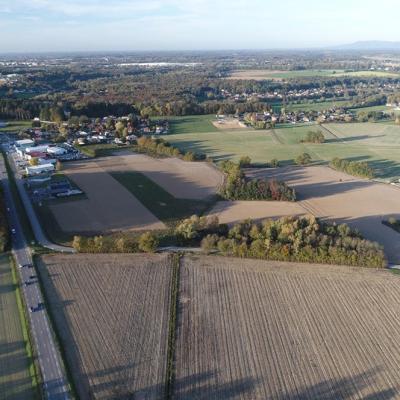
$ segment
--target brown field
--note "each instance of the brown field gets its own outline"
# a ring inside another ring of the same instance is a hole
[[[400,295],[400,278],[387,271],[334,266],[305,265],[214,257],[184,257],[180,275],[180,295],[176,351],[176,379],[174,389],[174,399],[353,399],[400,399],[400,310],[397,299]]]
[[[176,158],[154,158],[146,155],[129,152],[119,153],[115,156],[97,160],[99,164],[106,172],[125,171],[136,171],[144,174],[172,195],[177,198],[202,200],[214,195],[223,181],[223,176],[217,169],[205,162],[186,162]]]
[[[165,390],[168,327],[170,304],[170,290],[172,265],[168,255],[79,255],[50,255],[42,257],[39,264],[46,291],[70,369],[79,395],[81,399],[163,399]]]
[[[228,118],[220,121],[213,121],[212,123],[217,129],[222,130],[242,129],[249,129],[245,124],[236,119],[232,118]]]
[[[260,221],[267,218],[277,218],[285,216],[299,215],[303,215],[307,213],[298,203],[290,202],[252,201],[219,201],[208,214],[219,217],[220,223],[231,224],[242,221],[249,218],[256,221]]]
[[[261,220],[265,218],[276,218],[288,215],[312,214],[332,222],[347,223],[354,228],[359,229],[366,238],[378,242],[384,246],[386,255],[391,263],[400,263],[400,234],[382,224],[382,220],[391,217],[400,218],[400,189],[393,186],[353,177],[324,166],[313,166],[311,167],[289,167],[274,169],[252,169],[247,171],[247,176],[272,178],[273,177],[286,182],[296,189],[299,201],[295,203],[277,202],[218,202],[211,213],[218,215],[222,222],[230,224],[246,218]]]
[[[85,192],[87,199],[64,202],[49,206],[59,224],[65,232],[90,234],[97,233],[109,233],[122,230],[141,230],[162,229],[166,226],[160,221],[125,188],[103,169],[102,165],[93,160],[68,163],[63,171],[67,175]]]

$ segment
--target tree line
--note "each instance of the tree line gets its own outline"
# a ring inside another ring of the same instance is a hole
[[[367,162],[351,161],[345,159],[341,159],[336,157],[329,163],[330,167],[336,170],[344,172],[350,175],[371,179],[375,177],[375,173],[373,169],[369,166]]]

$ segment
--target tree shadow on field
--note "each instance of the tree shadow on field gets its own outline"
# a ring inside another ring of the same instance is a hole
[[[269,398],[282,400],[286,399],[299,400],[307,399],[320,400],[344,400],[357,398],[367,400],[388,400],[398,398],[400,392],[398,387],[396,388],[391,387],[376,391],[371,388],[374,378],[378,374],[378,369],[366,372],[354,376],[335,379],[330,380],[326,380],[314,385],[300,387],[294,391],[276,396],[272,396]]]
[[[348,137],[329,139],[325,139],[324,143],[339,143],[357,141],[371,139],[377,139],[375,138],[385,137],[386,135],[373,136],[367,135],[361,135],[357,136]]]

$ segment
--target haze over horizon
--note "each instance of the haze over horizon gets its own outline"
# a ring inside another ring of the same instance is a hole
[[[16,0],[12,3],[0,0],[0,52],[103,51],[254,49],[274,49],[326,47],[361,41],[375,40],[392,41],[400,40],[397,28],[397,13],[393,12],[398,2],[394,0],[382,0],[378,6],[371,0],[337,0],[332,4],[323,4],[316,0],[285,0],[279,3],[268,0],[214,0],[112,0],[108,1],[92,0]]]

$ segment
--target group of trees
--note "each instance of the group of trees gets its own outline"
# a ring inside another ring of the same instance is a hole
[[[168,142],[163,139],[155,139],[148,137],[143,136],[137,139],[137,150],[148,154],[154,156],[160,156],[177,157],[181,158],[186,161],[197,161],[206,160],[206,155],[202,154],[190,152],[184,152],[177,148],[173,146]]]
[[[310,143],[321,144],[325,142],[325,138],[322,132],[320,131],[309,131],[306,136],[301,142],[308,143]]]
[[[96,236],[92,237],[74,236],[72,246],[77,252],[84,253],[130,253],[145,252],[150,253],[155,252],[159,244],[159,240],[157,235],[150,232],[146,232],[138,236],[127,235],[125,236]]]
[[[348,265],[355,266],[381,268],[386,267],[386,260],[382,247],[376,243],[364,239],[357,231],[353,230],[346,224],[337,225],[320,222],[315,216],[297,217],[286,217],[276,220],[269,219],[259,223],[250,220],[246,220],[236,224],[231,228],[224,224],[220,224],[217,217],[201,217],[194,215],[179,223],[169,238],[170,242],[183,246],[200,245],[205,253],[216,252],[226,256],[242,257],[284,261]],[[86,253],[95,253],[114,252],[118,253],[151,252],[156,251],[162,239],[162,233],[147,232],[135,237],[129,236],[112,236],[108,237],[98,236],[90,238],[75,236],[73,242],[73,246],[76,251]]]
[[[350,161],[345,159],[341,159],[336,157],[329,164],[333,169],[344,172],[350,175],[371,179],[375,176],[374,170],[369,166],[367,162]]]
[[[376,243],[363,239],[359,233],[351,229],[345,224],[338,225],[323,223],[311,215],[306,217],[285,217],[278,220],[267,220],[261,223],[256,223],[249,220],[239,223],[232,227],[226,235],[210,234],[203,238],[201,245],[205,252],[218,251],[221,255],[284,261],[307,262],[345,265],[367,267],[382,268],[386,266],[386,260],[382,248]]]
[[[250,179],[246,177],[239,164],[226,160],[219,165],[226,176],[224,183],[220,189],[219,194],[224,198],[230,200],[264,200],[287,201],[295,201],[296,197],[295,190],[287,186],[287,184],[273,179],[272,180],[262,179]]]

